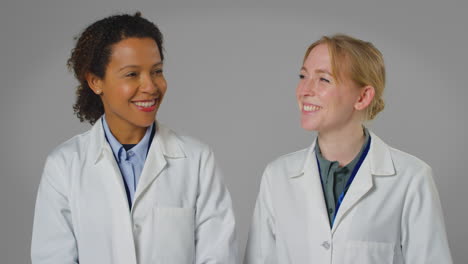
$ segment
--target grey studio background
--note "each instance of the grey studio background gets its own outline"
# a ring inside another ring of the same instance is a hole
[[[386,109],[368,126],[390,145],[421,158],[432,166],[443,206],[449,240],[455,263],[468,263],[467,249],[468,241],[468,205],[465,191],[468,187],[466,168],[468,152],[467,133],[467,91],[468,1],[350,1],[345,2],[281,1],[230,2],[216,1],[100,1],[2,1],[0,11],[0,96],[0,216],[0,263],[29,263],[29,249],[36,192],[46,155],[57,145],[76,134],[86,131],[90,126],[82,123],[73,115],[74,89],[77,83],[64,65],[74,44],[73,37],[95,20],[119,12],[142,11],[143,15],[157,24],[164,34],[166,55],[165,74],[168,84],[168,92],[159,114],[159,120],[177,131],[200,139],[213,147],[231,193],[237,218],[240,247],[243,253],[261,175],[266,164],[280,155],[306,147],[312,142],[314,134],[303,131],[300,127],[295,95],[298,73],[306,47],[322,35],[342,32],[373,42],[383,53],[386,61],[388,81],[385,94]]]

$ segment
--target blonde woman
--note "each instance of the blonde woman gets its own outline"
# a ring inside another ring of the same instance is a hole
[[[363,125],[365,121],[373,119],[384,107],[382,96],[385,83],[385,70],[382,54],[370,43],[344,35],[336,35],[331,37],[324,37],[314,43],[307,49],[300,73],[300,79],[296,92],[297,99],[301,115],[301,126],[308,131],[317,131],[318,135],[310,147],[281,157],[268,165],[263,176],[252,222],[245,258],[246,264],[356,263],[362,264],[373,263],[385,264],[390,263],[452,263],[438,194],[432,178],[432,169],[419,159],[389,146]]]

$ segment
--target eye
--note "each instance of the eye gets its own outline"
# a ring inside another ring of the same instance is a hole
[[[321,81],[325,82],[330,83],[330,80],[329,80],[325,78],[321,77],[320,80]]]
[[[306,78],[305,77],[305,75],[303,74],[299,74],[299,78],[302,79]]]
[[[151,74],[155,75],[159,75],[163,73],[163,69],[158,69],[151,72],[153,73]]]
[[[136,72],[130,72],[126,74],[125,73],[125,77],[131,77],[129,78],[136,77],[138,74]]]

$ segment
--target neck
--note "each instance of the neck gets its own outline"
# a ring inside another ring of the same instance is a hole
[[[344,166],[350,163],[354,159],[361,149],[364,143],[365,137],[364,131],[362,126],[359,122],[359,124],[339,129],[335,131],[323,132],[322,131],[318,133],[318,142],[322,156],[326,159],[330,161],[338,161],[340,166]]]
[[[133,126],[129,124],[122,124],[122,122],[114,122],[118,120],[113,120],[113,118],[108,118],[106,115],[106,121],[113,136],[122,144],[138,144],[144,136],[146,132],[147,128],[145,127],[139,127]]]

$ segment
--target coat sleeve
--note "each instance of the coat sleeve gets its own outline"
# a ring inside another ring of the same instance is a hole
[[[63,171],[59,169],[52,159],[48,158],[46,162],[40,184],[38,189],[32,234],[31,255],[32,264],[53,263],[74,264],[78,263],[78,252],[71,219],[71,212],[69,206],[64,182]]]
[[[409,186],[403,209],[402,220],[402,252],[406,263],[419,264],[443,263],[446,264],[453,263],[450,252],[448,243],[440,200],[432,176],[432,169],[426,165],[422,170],[421,175],[415,175],[413,182]]]
[[[272,203],[268,179],[267,171],[266,169],[261,181],[260,188],[254,211],[253,218],[250,229],[244,260],[244,264],[274,264],[278,263],[276,252],[276,237],[275,220],[273,212]]]
[[[196,223],[195,236],[196,264],[216,264],[220,263],[227,264],[238,264],[238,247],[235,226],[235,220],[230,195],[222,180],[221,174],[219,170],[216,166],[214,156],[212,150],[206,150],[202,155],[200,162],[199,189],[196,204]]]

